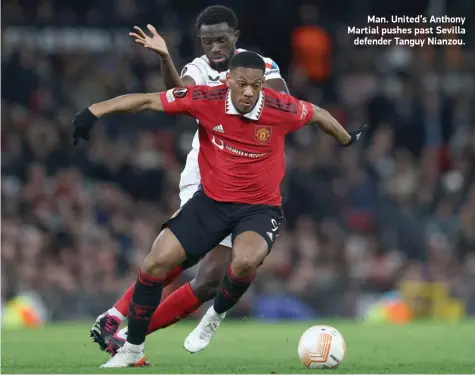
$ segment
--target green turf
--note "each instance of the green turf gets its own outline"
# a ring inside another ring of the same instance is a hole
[[[242,321],[232,322],[227,320],[220,328],[209,348],[200,353],[192,355],[185,352],[182,346],[185,336],[194,325],[190,323],[183,323],[159,332],[149,337],[146,349],[148,360],[155,366],[148,368],[107,371],[97,367],[108,359],[89,339],[88,325],[76,324],[50,326],[35,330],[2,330],[2,373],[200,373],[312,373],[301,365],[297,356],[297,344],[300,334],[312,324],[292,323],[268,324]],[[474,373],[474,323],[470,321],[459,323],[419,323],[401,327],[397,326],[362,324],[350,322],[316,322],[334,325],[344,334],[347,344],[347,355],[342,365],[336,370],[324,370],[320,372],[343,373]]]

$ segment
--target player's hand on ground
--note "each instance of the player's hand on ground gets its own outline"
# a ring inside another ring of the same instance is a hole
[[[74,126],[73,139],[73,145],[77,145],[80,139],[82,139],[86,141],[90,141],[90,133],[92,129],[97,121],[97,117],[87,108],[86,108],[75,115],[72,124]]]
[[[149,24],[147,27],[151,34],[151,36],[147,35],[140,27],[134,26],[135,31],[128,34],[138,43],[142,45],[146,48],[150,49],[154,51],[162,57],[166,57],[169,53],[165,40],[159,35],[154,26]]]
[[[369,128],[370,127],[366,124],[363,125],[358,128],[358,129],[350,131],[348,133],[351,137],[351,138],[350,142],[344,145],[344,147],[347,147],[353,144],[361,139],[368,130]]]

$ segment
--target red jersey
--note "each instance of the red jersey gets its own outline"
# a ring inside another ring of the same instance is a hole
[[[232,104],[228,87],[224,85],[215,87],[199,86],[172,89],[160,94],[165,113],[185,113],[199,120],[199,135],[200,147],[198,160],[203,188],[206,195],[216,201],[251,204],[261,204],[280,206],[282,202],[280,184],[284,176],[284,147],[286,134],[299,129],[313,117],[313,108],[311,104],[297,99],[289,95],[268,89],[263,89],[254,109],[246,114],[240,114]]]

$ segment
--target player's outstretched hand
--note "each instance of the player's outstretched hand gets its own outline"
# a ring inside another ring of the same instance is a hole
[[[142,45],[146,48],[150,49],[154,51],[162,57],[166,57],[169,53],[165,40],[160,36],[154,26],[148,24],[147,27],[151,34],[149,37],[139,26],[134,26],[135,31],[128,34],[138,43]]]
[[[360,126],[358,129],[350,131],[348,133],[351,137],[351,138],[350,142],[344,145],[344,147],[347,147],[353,144],[362,138],[367,131],[368,131],[369,127],[366,123],[365,125]]]
[[[90,133],[92,129],[97,121],[97,117],[87,108],[86,108],[75,115],[72,124],[74,126],[73,139],[73,145],[77,145],[80,139],[87,141],[91,140],[90,139]]]

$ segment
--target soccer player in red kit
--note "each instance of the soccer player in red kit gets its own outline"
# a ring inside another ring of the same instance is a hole
[[[204,54],[190,61],[179,74],[172,60],[165,41],[152,25],[148,25],[150,36],[138,27],[130,35],[137,43],[154,52],[160,57],[161,71],[166,89],[198,85],[215,86],[222,85],[229,67],[229,62],[235,54],[246,51],[236,47],[239,39],[238,19],[231,9],[221,5],[215,5],[205,8],[196,18],[196,29]],[[164,281],[164,285],[171,283],[186,269],[200,261],[193,279],[181,286],[163,300],[151,318],[147,334],[169,326],[186,317],[206,302],[211,300],[216,296],[231,259],[232,240],[230,233],[218,246],[201,259],[190,260],[171,271]],[[119,329],[120,324],[127,319],[128,310],[134,287],[132,284],[112,307],[98,316],[91,329],[91,336],[100,348],[114,355],[118,348],[124,344],[127,338],[128,326]],[[201,184],[198,156],[200,147],[198,131],[196,131],[180,178],[179,187],[180,207],[193,197]],[[263,87],[289,93],[285,80],[281,76],[277,63],[269,57],[263,57],[266,67]]]
[[[91,130],[98,118],[111,113],[153,110],[176,114],[187,114],[199,120],[200,149],[198,158],[203,186],[163,227],[144,262],[136,282],[129,310],[127,343],[102,367],[115,368],[141,365],[145,363],[144,344],[150,318],[160,302],[164,278],[171,270],[188,259],[201,257],[211,250],[228,234],[232,234],[233,257],[213,305],[207,313],[210,322],[216,329],[224,313],[233,307],[250,286],[257,268],[263,261],[271,249],[282,222],[280,184],[284,174],[284,147],[285,135],[307,124],[318,124],[327,133],[333,136],[345,147],[357,140],[365,128],[348,133],[327,111],[283,93],[263,88],[265,64],[260,56],[251,52],[242,52],[233,57],[226,79],[227,85],[215,87],[199,86],[172,89],[161,93],[125,95],[111,100],[95,104],[77,114],[73,120],[75,144],[80,138],[89,140]],[[208,345],[212,335],[197,342],[190,342],[190,351],[199,351]]]

